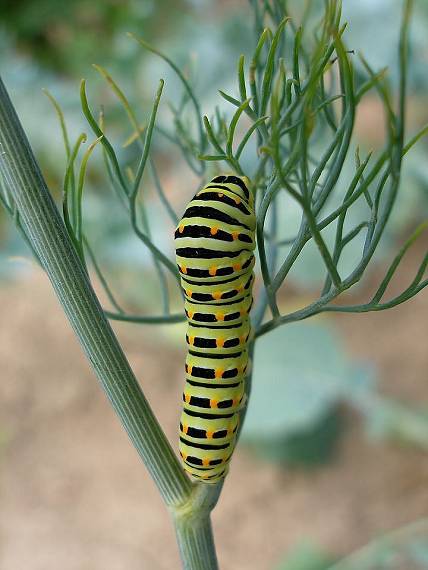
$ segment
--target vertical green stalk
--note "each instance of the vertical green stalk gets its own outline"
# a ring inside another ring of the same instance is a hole
[[[46,185],[15,111],[3,84],[0,79],[0,172],[14,199],[25,231],[35,250],[46,272],[72,326],[105,392],[168,505],[180,505],[186,502],[190,494],[191,486],[149,406],[122,350],[106,318]]]
[[[135,447],[146,465],[172,515],[184,569],[189,570],[217,570],[217,564],[210,519],[210,513],[216,501],[208,495],[201,498],[200,487],[192,485],[182,469],[146,399],[119,343],[104,314],[79,257],[49,192],[14,108],[0,78],[0,173],[16,204],[25,234],[47,274],[69,320],[106,394]]]
[[[218,566],[212,532],[210,513],[218,501],[223,485],[223,480],[219,483],[215,484],[196,483],[193,487],[192,497],[188,504],[174,510],[173,516],[175,524],[177,540],[183,562],[184,570],[218,570]]]
[[[202,515],[199,513],[188,516],[174,516],[174,522],[176,531],[176,535],[184,570],[218,570],[218,565],[217,561],[210,517],[210,513],[208,512]]]
[[[199,489],[191,484],[180,465],[152,411],[104,314],[86,273],[50,194],[6,90],[0,78],[0,173],[14,200],[25,232],[51,282],[57,296],[100,382],[114,409],[155,482],[165,502],[172,513],[183,563],[185,570],[217,569],[217,564],[209,514],[215,503],[198,499]]]

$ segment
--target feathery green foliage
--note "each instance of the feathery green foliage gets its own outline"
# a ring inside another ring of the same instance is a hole
[[[232,113],[229,120],[217,109],[212,117],[200,116],[201,105],[189,81],[173,61],[143,40],[132,36],[141,46],[162,58],[178,75],[185,93],[183,103],[173,111],[174,132],[155,122],[164,82],[155,96],[152,114],[146,127],[141,126],[124,93],[104,67],[95,66],[119,100],[128,118],[133,134],[129,140],[141,148],[141,158],[134,174],[129,166],[120,166],[114,147],[103,129],[103,119],[97,121],[88,103],[85,82],[81,86],[82,109],[93,132],[102,145],[109,178],[129,216],[132,229],[152,254],[163,295],[164,315],[144,316],[108,311],[108,317],[139,323],[166,323],[180,320],[180,313],[170,314],[168,277],[174,276],[179,291],[176,266],[152,241],[141,188],[153,136],[164,136],[180,150],[189,166],[199,177],[198,187],[204,184],[211,174],[228,169],[253,180],[257,207],[257,239],[261,273],[264,285],[254,313],[257,337],[280,325],[304,319],[321,312],[362,312],[383,310],[408,300],[428,284],[425,271],[428,260],[425,256],[408,289],[393,298],[383,301],[386,290],[403,256],[425,227],[418,228],[392,262],[376,294],[366,303],[351,305],[340,304],[341,297],[364,277],[385,230],[398,193],[402,158],[427,131],[427,126],[406,142],[404,136],[404,107],[406,84],[406,46],[411,3],[405,4],[400,42],[400,88],[396,111],[384,69],[376,73],[369,66],[362,55],[347,51],[343,39],[346,27],[341,22],[340,2],[327,1],[321,21],[312,29],[296,28],[283,2],[251,3],[255,17],[254,28],[259,37],[248,67],[242,54],[238,60],[236,96],[219,91],[221,97],[231,105]],[[278,308],[278,296],[286,279],[305,247],[311,240],[315,243],[325,267],[325,281],[318,297],[305,307],[283,315]],[[357,109],[369,92],[377,92],[384,107],[387,136],[384,150],[361,157],[352,140]],[[64,218],[78,249],[84,254],[81,222],[76,236],[77,217],[81,220],[79,194],[72,187],[69,217],[67,184],[73,185],[75,148],[70,151],[66,133],[65,142],[70,162],[64,190]],[[301,222],[293,239],[280,234],[287,221],[277,218],[291,200],[297,203],[301,211]],[[360,257],[352,271],[344,275],[339,266],[350,242],[361,235],[365,237]],[[153,185],[173,224],[177,219],[157,172],[154,158],[150,160]],[[344,166],[353,153],[355,157],[355,173],[348,181],[343,175]],[[348,212],[360,205],[361,219],[350,228]],[[187,124],[185,115],[189,104],[196,119],[196,130]],[[367,78],[356,85],[354,66]],[[104,284],[105,280],[95,259],[95,269]],[[309,19],[309,2],[303,20]]]

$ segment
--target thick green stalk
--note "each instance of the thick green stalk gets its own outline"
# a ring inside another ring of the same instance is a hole
[[[70,322],[104,390],[133,443],[158,487],[163,498],[172,513],[183,563],[185,570],[216,569],[217,565],[212,531],[209,516],[219,494],[211,498],[209,493],[201,494],[200,486],[192,486],[179,463],[154,415],[106,318],[47,187],[18,118],[4,86],[0,78],[0,172],[16,204],[25,233],[48,276]]]
[[[198,516],[180,517],[174,517],[177,541],[179,545],[180,553],[183,564],[183,570],[218,570],[218,567],[209,511],[202,516],[198,512]]]
[[[178,542],[184,570],[218,570],[218,566],[210,518],[210,514],[218,501],[223,485],[223,481],[217,484],[209,485],[202,483],[197,483],[193,486],[193,490],[191,498],[187,505],[174,509],[173,515]]]
[[[191,486],[147,402],[123,352],[105,316],[45,183],[18,118],[2,82],[0,80],[0,171],[16,203],[23,226],[46,272],[70,322],[107,395],[136,448],[154,479],[166,503],[171,506],[184,504],[189,498]]]

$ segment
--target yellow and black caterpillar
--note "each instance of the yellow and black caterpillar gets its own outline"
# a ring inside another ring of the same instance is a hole
[[[248,362],[247,346],[250,335],[249,313],[252,303],[252,296],[255,238],[255,218],[252,194],[249,190],[247,177],[223,176],[215,178],[193,197],[175,231],[176,257],[185,298],[185,311],[188,322],[186,338],[188,349],[185,366],[186,382],[183,397],[183,409],[180,422],[180,452],[186,471],[199,480],[213,483],[225,476],[234,447],[244,393],[244,384]]]

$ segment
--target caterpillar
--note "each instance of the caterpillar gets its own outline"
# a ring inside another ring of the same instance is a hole
[[[221,175],[214,178],[190,201],[175,231],[176,260],[184,294],[187,323],[186,341],[188,346],[185,368],[186,376],[179,432],[179,450],[185,470],[196,479],[204,482],[215,483],[225,476],[234,447],[239,423],[239,413],[244,403],[245,378],[248,365],[248,343],[251,332],[249,314],[252,304],[252,296],[255,238],[255,215],[252,195],[249,189],[249,180],[245,177]]]

